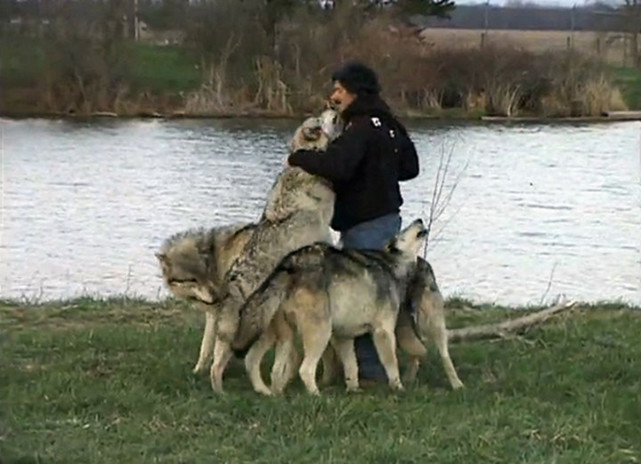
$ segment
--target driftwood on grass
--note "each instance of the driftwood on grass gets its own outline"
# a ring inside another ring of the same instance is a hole
[[[453,342],[466,341],[491,338],[501,338],[510,333],[517,333],[537,323],[543,322],[552,316],[560,312],[573,308],[576,304],[574,301],[568,303],[558,304],[546,309],[535,312],[524,316],[494,324],[490,324],[468,327],[458,329],[448,330],[448,341]]]

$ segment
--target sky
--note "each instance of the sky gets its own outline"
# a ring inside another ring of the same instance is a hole
[[[519,0],[523,3],[532,3],[544,6],[551,6],[572,7],[573,5],[582,6],[596,3],[592,0],[536,0],[532,1],[526,0]],[[477,4],[484,4],[485,0],[455,0],[456,4],[464,5]],[[598,3],[603,3],[615,6],[621,5],[625,3],[624,0],[603,0]],[[490,5],[504,5],[509,2],[512,3],[517,3],[513,0],[490,0]]]

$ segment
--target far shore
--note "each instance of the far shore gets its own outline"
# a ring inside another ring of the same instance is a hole
[[[142,119],[189,120],[263,119],[282,120],[297,120],[311,115],[311,112],[302,113],[286,114],[257,110],[249,111],[225,112],[188,114],[183,111],[167,112],[141,112],[122,114],[111,112],[96,112],[85,114],[65,113],[61,112],[15,111],[8,111],[0,112],[0,118],[11,119],[31,119],[35,118],[44,119],[89,120],[112,119],[127,120]],[[494,123],[499,122],[530,123],[561,123],[592,122],[596,123],[630,121],[641,121],[641,111],[621,111],[609,112],[599,116],[553,116],[531,115],[503,116],[490,116],[473,112],[466,112],[458,110],[450,111],[446,110],[436,113],[423,114],[415,112],[409,114],[400,112],[399,116],[403,119],[410,121],[422,121],[427,120],[449,122],[479,122]]]

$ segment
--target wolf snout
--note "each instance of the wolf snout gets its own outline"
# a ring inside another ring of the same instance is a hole
[[[421,218],[419,218],[412,222],[412,227],[415,227],[419,229],[417,233],[417,238],[422,238],[426,236],[428,232]]]
[[[422,219],[421,218],[415,219],[412,224],[412,227],[419,228],[417,229],[425,230],[426,228]]]
[[[206,305],[214,305],[218,299],[218,295],[216,291],[212,289],[206,288],[198,288],[193,292],[192,299],[200,302]]]

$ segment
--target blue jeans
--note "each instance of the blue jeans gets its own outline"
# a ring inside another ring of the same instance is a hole
[[[401,224],[401,218],[399,213],[393,213],[376,219],[359,224],[341,233],[341,243],[343,248],[356,249],[382,249],[390,239],[394,237],[400,230]],[[384,381],[388,378],[380,361],[370,333],[355,338],[354,345],[359,368],[359,377],[363,379]]]

